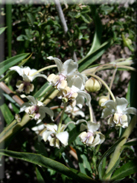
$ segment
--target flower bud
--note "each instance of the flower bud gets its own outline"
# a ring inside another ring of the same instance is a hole
[[[99,99],[99,104],[101,107],[103,103],[109,100],[109,97],[107,96],[101,96]]]
[[[85,88],[88,92],[95,92],[100,90],[102,85],[101,82],[96,79],[92,77],[86,81]]]

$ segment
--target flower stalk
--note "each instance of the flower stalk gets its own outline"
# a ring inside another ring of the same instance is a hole
[[[57,65],[50,65],[52,66],[48,66],[41,69],[33,73],[31,76],[33,76],[45,70],[52,68],[57,67]]]
[[[58,131],[57,132],[59,133],[62,125],[63,117],[67,104],[67,101],[64,105],[64,106],[61,116],[58,128]]]
[[[110,94],[113,100],[114,102],[115,100],[115,98],[111,90],[108,86],[101,78],[96,75],[92,74],[87,74],[94,77],[98,79],[106,88]]]

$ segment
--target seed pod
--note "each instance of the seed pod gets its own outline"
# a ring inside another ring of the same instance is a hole
[[[102,85],[101,82],[96,79],[92,77],[86,81],[85,88],[88,92],[96,92],[100,90]]]

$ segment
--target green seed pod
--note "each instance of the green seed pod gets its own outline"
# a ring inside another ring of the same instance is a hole
[[[92,77],[86,81],[85,88],[88,92],[96,92],[100,90],[102,85],[101,82],[96,79]]]

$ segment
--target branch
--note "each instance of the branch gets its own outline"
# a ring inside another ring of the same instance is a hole
[[[13,91],[8,88],[8,86],[5,86],[7,85],[2,82],[0,82],[0,88],[5,92],[10,95],[11,95],[11,96],[13,99],[15,101],[21,106],[24,102],[19,96],[15,95]]]

